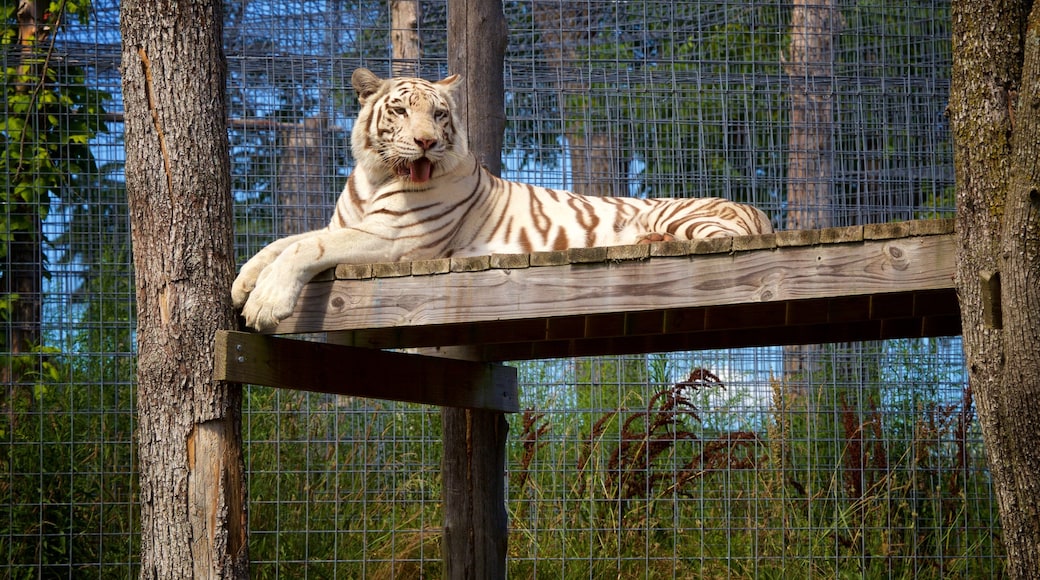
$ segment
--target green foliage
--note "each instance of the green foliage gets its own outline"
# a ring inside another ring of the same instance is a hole
[[[73,577],[97,572],[97,566],[125,566],[127,578],[137,554],[137,521],[133,504],[136,500],[136,463],[133,451],[132,376],[132,365],[120,365],[102,355],[59,356],[49,348],[54,358],[45,365],[53,374],[40,381],[32,397],[8,390],[7,408],[0,418],[0,470],[8,476],[0,479],[0,504],[6,506],[6,515],[0,522],[0,549],[8,559],[10,578]],[[121,382],[98,383],[99,369],[122,369]],[[74,386],[91,382],[92,387]]]
[[[672,14],[669,4],[655,5],[666,13],[649,18],[649,27],[671,27],[677,22],[698,22],[686,36],[660,35],[669,39],[630,47],[631,57],[643,59],[644,67],[620,104],[621,110],[639,112],[626,126],[629,155],[644,166],[639,177],[644,195],[658,197],[717,196],[762,203],[778,192],[762,189],[782,178],[785,165],[777,158],[778,134],[786,122],[785,95],[778,85],[768,83],[782,74],[777,56],[782,50],[786,21],[776,3],[763,3],[750,6],[736,5],[703,14]],[[693,182],[702,183],[706,190],[689,191]],[[686,174],[697,170],[696,180]],[[661,90],[674,84],[676,90]]]
[[[95,135],[104,130],[103,102],[110,98],[108,94],[87,86],[84,68],[69,65],[52,57],[51,47],[56,37],[71,17],[84,24],[89,13],[89,0],[70,0],[50,3],[50,9],[44,15],[46,36],[19,47],[18,29],[16,17],[18,2],[10,0],[5,5],[5,24],[2,40],[5,51],[12,51],[20,57],[10,60],[3,70],[4,108],[0,122],[0,172],[4,177],[0,198],[6,208],[0,240],[0,257],[5,256],[13,232],[36,232],[36,220],[46,219],[49,197],[61,197],[71,189],[81,186],[97,173],[89,143]]]
[[[990,490],[969,392],[951,398],[949,385],[961,385],[962,379],[932,364],[940,347],[933,341],[894,341],[878,346],[872,357],[886,365],[861,369],[861,384],[827,377],[851,372],[844,363],[823,370],[811,392],[777,382],[767,410],[737,396],[698,398],[693,393],[719,388],[705,372],[650,396],[644,408],[618,409],[600,415],[590,432],[576,413],[528,413],[516,418],[511,478],[511,572],[520,575],[669,578],[679,568],[691,577],[925,577],[1000,577],[1002,568],[996,506]],[[671,405],[685,385],[696,386],[681,405]],[[762,422],[747,417],[755,408],[767,411]]]
[[[672,578],[677,570],[690,577],[780,578],[791,577],[999,577],[1002,573],[999,527],[969,392],[952,395],[964,378],[932,363],[944,347],[936,341],[890,341],[854,355],[880,362],[851,369],[837,347],[810,391],[774,382],[771,399],[751,399],[706,369],[693,369],[672,385],[679,370],[670,355],[628,358],[618,367],[603,359],[582,359],[580,363],[534,362],[521,364],[522,379],[554,386],[536,395],[556,401],[511,417],[508,466],[509,564],[510,576]],[[436,576],[440,570],[440,484],[439,421],[436,410],[251,387],[247,395],[253,574],[261,579],[282,574],[332,577],[345,573],[375,578]],[[555,391],[574,391],[574,375],[599,376],[593,388],[618,391],[583,403]]]
[[[88,86],[84,69],[52,57],[54,41],[69,21],[85,24],[89,11],[89,2],[85,0],[67,0],[51,3],[38,26],[39,37],[18,38],[17,2],[5,2],[5,20],[2,38],[4,50],[19,56],[6,62],[3,70],[4,106],[0,120],[0,202],[5,210],[0,226],[0,258],[7,258],[15,246],[25,253],[10,257],[16,262],[24,260],[44,260],[42,223],[47,217],[52,199],[69,198],[82,191],[96,186],[97,169],[89,143],[97,134],[105,129],[103,104],[110,96]],[[13,286],[14,272],[0,272],[8,289]],[[0,350],[9,350],[15,346],[6,344],[6,333],[0,340]],[[40,321],[18,321],[13,323],[34,325]]]
[[[3,70],[4,106],[0,114],[0,200],[5,212],[0,224],[0,255],[4,288],[15,288],[17,276],[47,276],[47,244],[65,245],[62,261],[87,260],[94,267],[83,280],[80,295],[88,298],[70,316],[82,313],[96,322],[83,331],[50,336],[40,331],[40,320],[22,319],[39,308],[19,308],[23,300],[43,301],[39,296],[27,297],[8,291],[0,295],[0,323],[5,328],[34,329],[18,336],[19,344],[8,344],[13,333],[0,333],[0,369],[9,381],[0,395],[0,472],[0,502],[8,508],[0,526],[0,550],[8,560],[10,578],[69,577],[83,575],[103,564],[123,563],[129,576],[137,550],[133,504],[136,486],[133,449],[132,360],[122,364],[119,354],[130,352],[130,330],[112,310],[111,285],[128,285],[127,259],[106,263],[112,252],[128,251],[127,229],[102,228],[101,232],[116,236],[85,240],[86,225],[76,217],[89,209],[81,201],[100,198],[100,191],[120,192],[101,179],[90,144],[97,134],[105,130],[103,104],[110,96],[89,86],[85,69],[56,56],[55,44],[72,27],[86,25],[90,12],[89,0],[36,2],[40,18],[35,35],[19,39],[17,16],[19,1],[4,1],[4,26],[0,41],[7,56]],[[69,206],[70,230],[55,239],[47,239],[42,229],[56,200]],[[27,261],[40,266],[15,272],[5,267],[12,263],[24,266]],[[132,304],[124,299],[122,321]],[[39,278],[27,286],[41,287]],[[98,207],[88,211],[115,211]]]
[[[295,577],[336,577],[337,565],[340,575],[374,578],[419,577],[419,571],[436,578],[439,565],[440,510],[439,445],[428,444],[440,436],[439,414],[433,408],[421,413],[414,405],[402,405],[250,386],[244,396],[249,419],[245,427],[246,459],[249,470],[251,572],[254,578]]]

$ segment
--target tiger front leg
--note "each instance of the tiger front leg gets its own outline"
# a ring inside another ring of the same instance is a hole
[[[259,331],[267,330],[276,326],[279,322],[292,314],[299,295],[304,285],[312,276],[302,269],[292,267],[288,260],[283,259],[284,253],[261,271],[255,282],[255,286],[249,294],[242,307],[242,315],[247,325]]]
[[[304,285],[320,272],[343,263],[367,263],[399,260],[401,255],[392,241],[359,230],[344,229],[331,231],[326,230],[288,239],[291,243],[279,247],[280,251],[274,259],[262,267],[242,308],[242,314],[248,326],[261,331],[273,328],[292,314]],[[258,253],[258,263],[268,260],[267,256],[261,258]],[[245,267],[240,278],[247,273]]]
[[[234,282],[232,288],[232,296],[233,306],[238,310],[245,305],[259,278],[264,270],[290,245],[315,234],[317,232],[309,232],[304,234],[286,237],[275,241],[265,247],[246,262]]]

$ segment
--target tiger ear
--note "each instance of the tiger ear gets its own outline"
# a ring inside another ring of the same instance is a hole
[[[360,103],[364,104],[367,99],[379,90],[384,81],[369,70],[364,68],[358,68],[353,72],[351,80],[353,87],[357,93]]]
[[[461,80],[461,76],[458,74],[453,74],[439,81],[437,81],[434,83],[441,86],[452,90]]]

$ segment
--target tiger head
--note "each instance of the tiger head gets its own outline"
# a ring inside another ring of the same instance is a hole
[[[414,78],[382,79],[367,69],[359,68],[352,74],[352,83],[361,104],[361,110],[352,132],[352,149],[357,166],[363,169],[371,180],[380,182],[395,178],[416,185],[426,183],[432,178],[452,172],[468,154],[467,140],[461,121],[457,116],[453,93],[460,76],[454,75],[435,82]]]

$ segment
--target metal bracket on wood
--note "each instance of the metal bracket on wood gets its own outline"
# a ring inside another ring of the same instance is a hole
[[[519,411],[516,368],[503,365],[290,339],[235,331],[218,331],[216,338],[214,379],[218,380],[308,391],[512,413]]]

